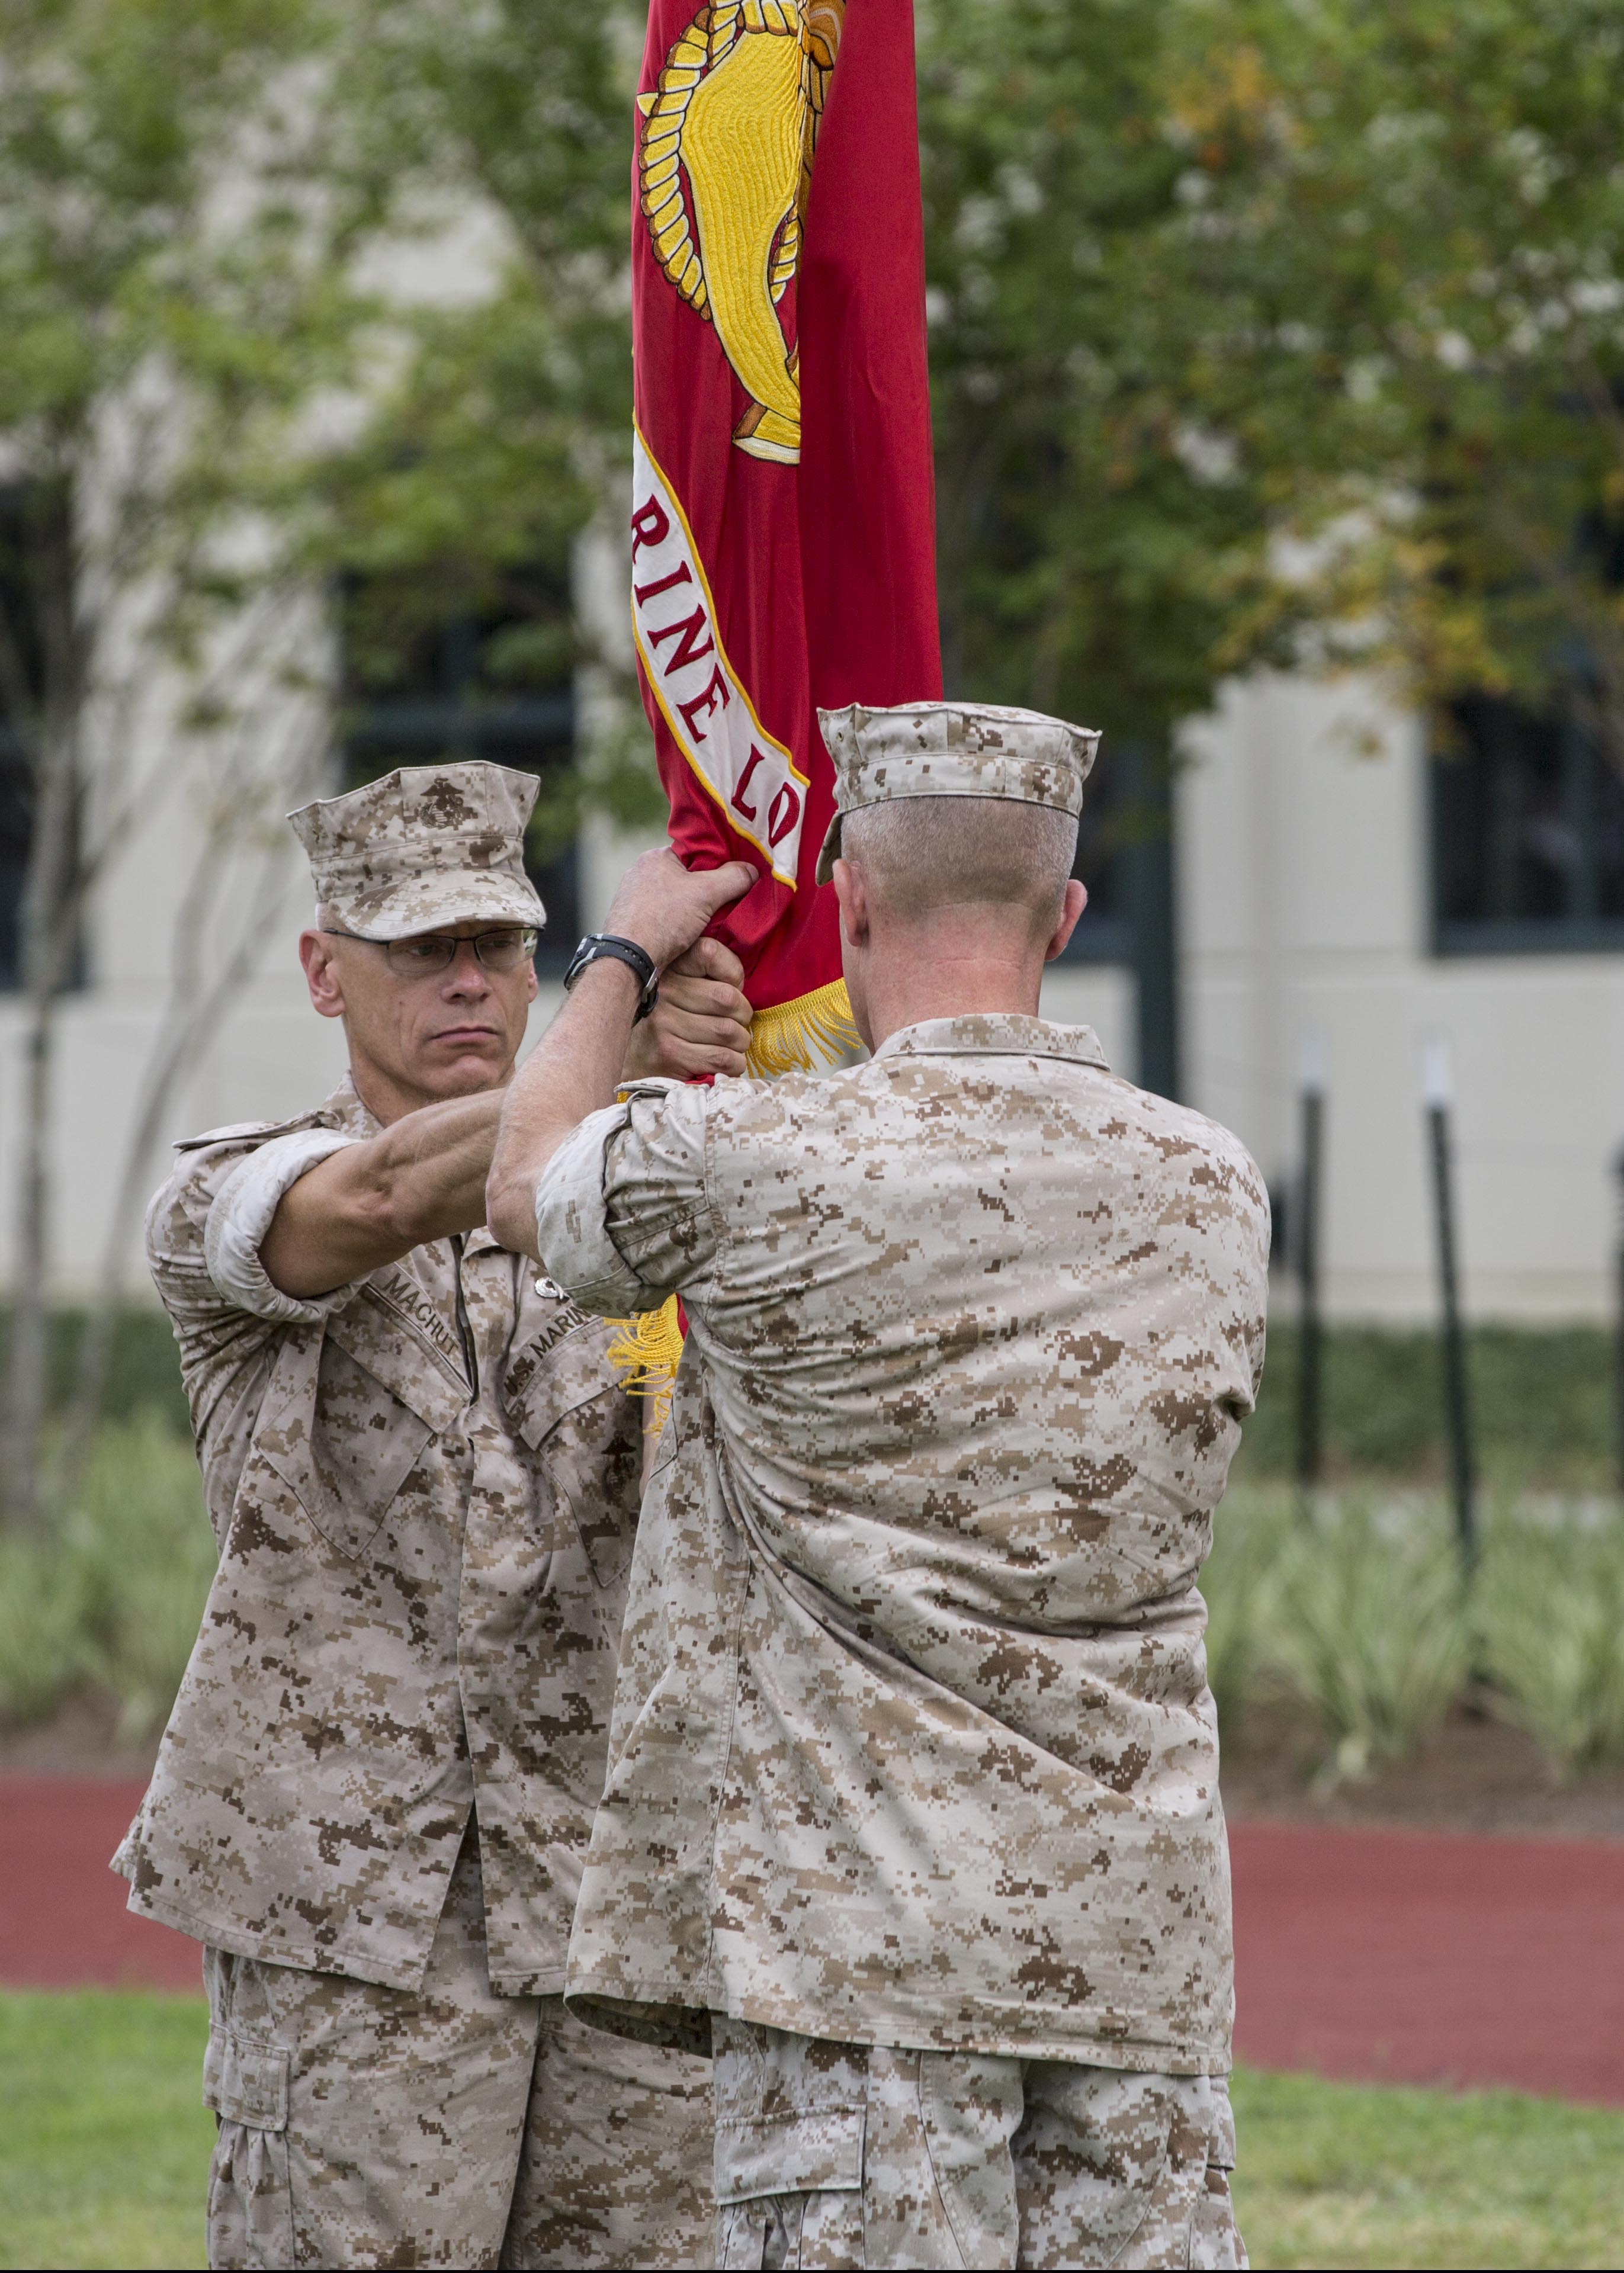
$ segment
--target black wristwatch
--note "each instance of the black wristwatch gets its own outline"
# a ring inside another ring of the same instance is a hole
[[[628,939],[612,934],[589,934],[582,939],[565,972],[562,983],[567,992],[591,962],[607,956],[625,963],[638,978],[642,990],[633,1023],[638,1023],[650,1013],[658,997],[658,974],[652,959],[643,948]]]

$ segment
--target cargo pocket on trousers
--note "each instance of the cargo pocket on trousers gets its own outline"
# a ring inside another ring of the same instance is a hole
[[[718,2202],[725,2207],[775,2194],[861,2190],[862,2181],[865,2110],[850,2107],[778,2121],[769,2118],[748,2118],[721,2122],[716,2128],[715,2172]]]
[[[1188,2264],[1200,2273],[1224,2273],[1244,2266],[1247,2261],[1235,2218],[1229,2178],[1236,2166],[1237,2152],[1234,2119],[1226,2083],[1214,2081],[1213,2117],[1204,2186],[1195,2205],[1192,2221]]]
[[[218,2134],[210,2170],[207,2214],[207,2260],[212,2268],[283,2269],[296,2264],[289,2146],[287,2135],[290,2057],[287,2049],[227,2029],[211,2029],[205,2064],[203,2101],[218,2119]]]
[[[862,2109],[838,2109],[783,2121],[748,2118],[718,2124],[716,2130],[715,2168],[720,2264],[723,2269],[759,2268],[767,2262],[857,2264],[864,2262],[862,2193],[865,2114]]]

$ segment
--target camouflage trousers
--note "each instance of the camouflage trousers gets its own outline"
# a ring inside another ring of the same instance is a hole
[[[621,2041],[577,2022],[557,1997],[495,1998],[487,1984],[477,1842],[470,1838],[459,1860],[421,1991],[406,1992],[206,1950],[205,1972],[212,2014],[203,2096],[220,2120],[207,2209],[211,2267],[707,2267],[713,2260],[710,2074],[704,2060]]]
[[[898,2050],[823,2041],[713,2014],[718,2263],[724,2268],[1234,2268],[1248,2263],[1234,2219],[1227,2176],[1234,2163],[1233,2125],[1225,2082],[998,2056]]]

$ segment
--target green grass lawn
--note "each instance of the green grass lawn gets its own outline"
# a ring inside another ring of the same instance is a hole
[[[89,1991],[0,1994],[0,2265],[7,2267],[182,2268],[205,2265],[203,2207],[214,2123],[200,2104],[201,2061],[207,2034],[207,2009],[200,1999],[158,1994]]]
[[[1515,2094],[1363,2087],[1243,2070],[1233,2080],[1240,2166],[1235,2189],[1241,2228],[1255,2267],[1607,2268],[1624,2262],[1624,2112],[1583,2109]]]
[[[1255,2267],[1613,2267],[1624,2259],[1624,2112],[1585,2111],[1513,2095],[1365,2088],[1243,2071],[1234,2082],[1242,2167],[1236,2186],[1241,2223]],[[199,2001],[142,1993],[0,1993],[0,2267],[201,2267],[202,2209],[213,2125],[198,2103],[205,2013]]]

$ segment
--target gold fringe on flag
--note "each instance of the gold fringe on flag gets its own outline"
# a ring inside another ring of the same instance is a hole
[[[662,1432],[670,1410],[677,1368],[682,1354],[683,1338],[679,1322],[677,1297],[673,1294],[660,1309],[609,1322],[618,1330],[606,1354],[609,1362],[621,1370],[628,1393],[650,1399],[653,1407],[643,1433],[658,1437]]]
[[[793,1071],[812,1071],[815,1062],[814,1051],[832,1065],[861,1043],[844,979],[838,979],[793,1000],[755,1011],[746,1069],[753,1076],[773,1077]]]

